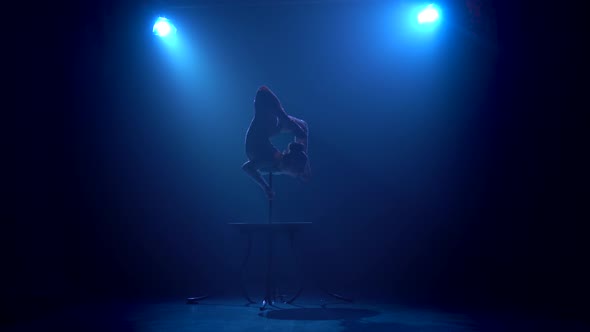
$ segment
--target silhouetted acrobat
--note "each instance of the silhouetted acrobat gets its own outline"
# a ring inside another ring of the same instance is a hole
[[[247,132],[245,140],[246,154],[249,160],[241,168],[258,183],[264,191],[269,199],[273,199],[275,193],[262,176],[261,172],[269,172],[273,174],[286,174],[305,181],[310,180],[311,172],[308,156],[308,138],[309,132],[307,123],[303,120],[291,116],[286,113],[276,95],[267,86],[263,86],[258,89],[254,102],[254,115]],[[281,133],[290,133],[294,135],[294,142],[290,143],[287,150],[281,152],[271,143],[270,138]]]

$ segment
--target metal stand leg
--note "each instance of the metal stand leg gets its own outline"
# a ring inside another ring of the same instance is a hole
[[[268,243],[267,254],[267,266],[265,286],[265,296],[263,300],[261,305],[260,310],[265,310],[268,305],[272,305],[274,303],[275,295],[273,290],[274,288],[272,277],[272,256],[273,236],[272,231],[269,231],[267,245]]]
[[[338,294],[333,293],[328,291],[324,289],[321,289],[327,294],[335,298],[346,302],[350,302],[350,303],[354,302],[354,300],[350,298],[345,297]]]
[[[299,273],[302,274],[302,270],[298,255],[297,254],[295,250],[294,240],[294,236],[295,236],[293,232],[290,232],[289,234],[290,246],[292,251],[293,249],[293,253],[295,260],[296,269],[299,270]],[[297,291],[291,298],[287,299],[286,303],[290,304],[294,302],[301,294],[303,290],[303,282],[301,281],[301,282]],[[299,280],[304,280],[302,278]]]
[[[248,302],[249,304],[256,303],[256,302],[251,299],[246,289],[245,282],[245,271],[250,256],[252,245],[252,234],[248,232],[248,242],[247,247],[246,254],[242,263],[240,273],[241,287],[243,295]]]
[[[265,296],[260,306],[260,310],[265,310],[268,305],[272,305],[274,302],[274,298],[275,298],[273,290],[272,273],[272,260],[273,238],[273,232],[271,228],[268,233],[267,250],[267,266],[265,286]],[[272,222],[272,200],[269,199],[269,206],[268,223],[271,224]],[[269,172],[269,185],[272,190],[272,172]]]

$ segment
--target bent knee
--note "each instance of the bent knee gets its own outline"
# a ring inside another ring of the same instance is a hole
[[[252,161],[248,161],[244,163],[241,168],[242,168],[242,170],[247,172],[252,170],[253,168],[254,170],[254,163]]]

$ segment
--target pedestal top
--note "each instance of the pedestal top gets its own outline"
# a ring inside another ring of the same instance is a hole
[[[304,228],[312,225],[312,222],[275,222],[271,223],[229,223],[229,225],[233,227],[237,227],[240,231],[244,232],[265,231],[284,231],[291,232],[300,230]]]

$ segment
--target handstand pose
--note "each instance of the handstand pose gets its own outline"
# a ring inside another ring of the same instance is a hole
[[[273,199],[275,194],[262,176],[261,172],[271,172],[277,174],[286,174],[305,181],[309,180],[311,173],[307,152],[308,144],[308,127],[306,122],[289,115],[285,112],[279,100],[268,87],[263,86],[258,89],[254,103],[254,116],[248,129],[245,140],[246,152],[249,161],[243,164],[242,169],[260,185],[269,199]],[[294,142],[290,143],[288,149],[282,153],[272,145],[269,138],[280,133],[292,133],[295,137]]]

